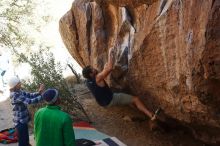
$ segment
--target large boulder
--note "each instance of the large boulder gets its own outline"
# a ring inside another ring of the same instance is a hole
[[[149,105],[160,106],[166,114],[191,128],[195,136],[204,141],[211,143],[220,144],[220,41],[220,0],[75,0],[70,11],[69,11],[60,19],[60,33],[65,45],[75,60],[83,67],[87,65],[91,65],[101,70],[106,62],[109,48],[114,47],[115,51],[115,56],[114,69],[108,80],[110,86],[118,90],[141,96],[149,96],[146,100]]]

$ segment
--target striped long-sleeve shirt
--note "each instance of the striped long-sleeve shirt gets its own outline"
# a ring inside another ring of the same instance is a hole
[[[29,104],[33,104],[37,103],[42,100],[42,97],[38,92],[34,93],[29,93],[22,90],[17,90],[19,91],[11,92],[10,96],[11,100],[11,104],[13,105],[13,121],[15,125],[15,126],[19,123],[28,123],[30,121],[30,117],[29,112],[27,108],[28,103]]]

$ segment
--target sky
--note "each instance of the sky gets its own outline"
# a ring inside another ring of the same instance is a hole
[[[68,51],[65,47],[62,41],[61,37],[59,33],[59,19],[71,8],[73,0],[49,0],[45,1],[41,1],[44,2],[43,7],[41,6],[38,7],[37,12],[40,15],[44,15],[42,14],[46,13],[51,16],[52,16],[52,18],[51,22],[44,26],[43,27],[40,34],[33,33],[32,35],[37,35],[35,36],[39,38],[39,40],[43,40],[48,44],[46,45],[53,46],[51,50],[54,54],[56,60],[60,62],[63,66],[66,66],[67,62],[69,62],[73,64],[75,70],[79,73],[81,73],[81,68],[71,56]],[[17,67],[13,65],[10,51],[6,48],[0,48],[0,72],[1,74],[2,70],[6,70],[6,74],[4,76],[4,80],[7,82],[8,79],[15,74],[19,76],[19,78],[24,79],[28,78],[30,75],[30,69],[27,65],[23,64],[22,66],[15,68]],[[70,69],[66,68],[64,71],[64,77],[71,75],[73,75]],[[6,86],[3,86],[2,79],[0,75],[0,92],[4,90],[6,90]]]
[[[65,47],[62,41],[61,37],[59,33],[59,21],[62,16],[71,8],[73,0],[49,0],[45,1],[49,4],[49,9],[47,9],[48,13],[52,15],[54,19],[54,21],[53,21],[46,26],[43,30],[42,34],[42,38],[48,41],[46,42],[53,46],[52,48],[53,48],[52,52],[54,53],[56,59],[61,62],[66,63],[67,60],[72,59],[71,62],[73,63],[74,67],[78,73],[81,73],[81,68],[75,61],[71,56],[68,51]],[[66,70],[68,71],[64,72],[64,76],[70,75],[71,74],[70,70]]]
[[[40,40],[42,40],[48,44],[46,45],[52,46],[51,50],[54,54],[56,60],[60,62],[64,66],[66,66],[66,63],[69,62],[73,64],[75,70],[79,73],[81,73],[81,68],[75,61],[69,53],[62,41],[61,37],[59,33],[59,21],[62,16],[71,8],[73,0],[48,0],[46,1],[40,0],[45,3],[43,3],[36,9],[38,14],[40,15],[44,15],[45,13],[50,16],[52,16],[52,20],[46,26],[45,24],[41,30],[41,33],[36,34],[38,33],[31,32],[32,34],[30,35],[33,35]],[[11,62],[11,56],[10,52],[5,48],[0,48],[0,54],[2,54],[0,57],[0,69],[7,69],[14,70],[10,68],[11,67],[7,67],[8,65],[7,61]],[[16,72],[15,72],[19,77],[23,79],[27,78],[30,74],[30,70],[27,65],[21,64],[23,65],[18,68],[16,68]],[[64,69],[64,76],[72,75],[72,74],[69,68]],[[13,71],[10,75],[15,73]],[[26,70],[26,72],[23,71]],[[11,63],[9,64],[12,65]]]

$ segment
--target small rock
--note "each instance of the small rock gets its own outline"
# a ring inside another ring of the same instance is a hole
[[[131,117],[127,116],[124,116],[123,119],[124,121],[128,121],[131,122],[132,121]]]

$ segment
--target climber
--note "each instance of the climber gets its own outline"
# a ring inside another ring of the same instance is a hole
[[[91,91],[97,102],[100,106],[107,107],[118,105],[125,105],[133,103],[136,107],[152,120],[155,120],[157,115],[158,111],[154,114],[152,113],[148,110],[140,99],[139,97],[123,93],[113,93],[105,81],[105,79],[111,72],[113,68],[114,52],[112,47],[109,51],[108,58],[108,60],[104,67],[104,69],[100,72],[97,71],[97,70],[90,66],[86,66],[82,71],[83,76],[87,79],[86,82],[86,84],[90,91]]]

